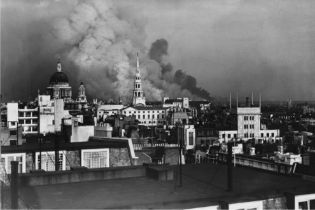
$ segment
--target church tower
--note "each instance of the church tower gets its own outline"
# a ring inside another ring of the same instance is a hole
[[[134,85],[133,96],[133,100],[132,105],[135,106],[144,106],[146,105],[144,93],[142,89],[141,78],[140,68],[139,63],[139,59],[138,54],[137,52],[137,56],[136,73]]]
[[[78,90],[78,96],[77,101],[81,102],[82,103],[86,103],[87,101],[85,92],[85,88],[83,82],[81,82]]]

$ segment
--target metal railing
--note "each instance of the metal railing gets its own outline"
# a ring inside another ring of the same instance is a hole
[[[234,165],[237,165],[242,166],[255,168],[264,170],[274,172],[281,174],[290,174],[294,173],[293,169],[293,165],[290,165],[281,163],[277,163],[272,161],[256,159],[257,158],[252,158],[239,155],[233,155],[233,157],[232,161]],[[218,160],[219,158],[219,162],[226,162],[227,160],[227,154],[221,153],[219,153]]]
[[[145,148],[152,148],[159,147],[172,148],[176,148],[180,146],[177,144],[172,144],[156,143],[152,143],[154,144],[148,143],[134,143],[133,146],[135,151],[143,150]]]

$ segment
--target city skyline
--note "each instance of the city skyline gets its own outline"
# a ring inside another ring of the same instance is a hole
[[[177,2],[173,1],[164,2],[150,1],[149,5],[141,1],[134,2],[124,1],[87,3],[83,1],[20,1],[2,1],[1,40],[1,90],[4,100],[32,99],[39,89],[44,90],[48,83],[49,76],[54,73],[57,57],[61,57],[65,71],[69,76],[71,86],[77,88],[82,80],[87,87],[87,94],[93,97],[106,98],[116,98],[122,94],[131,95],[135,64],[135,52],[140,51],[140,61],[144,74],[144,91],[149,99],[156,100],[168,95],[172,97],[181,96],[193,97],[199,87],[209,92],[211,96],[224,98],[231,92],[238,93],[241,99],[253,92],[262,94],[264,100],[314,100],[315,93],[312,82],[314,77],[313,73],[315,45],[314,34],[314,3],[307,1],[296,1],[288,2],[277,0],[268,2],[256,1],[250,3],[245,1],[200,1],[193,3],[186,1]],[[178,69],[182,69],[186,77],[191,75],[192,83],[180,84],[183,80],[176,80],[175,76]],[[150,51],[157,40],[162,40],[158,57],[151,56]],[[86,32],[86,25],[103,29]],[[80,24],[68,26],[69,20],[73,21],[77,20]],[[105,27],[102,21],[93,21],[98,18],[109,21]],[[168,74],[168,66],[172,66],[172,71]],[[101,51],[97,51],[97,46],[104,47]],[[107,15],[98,16],[105,10]],[[194,85],[195,89],[190,90],[190,84]],[[98,7],[100,13],[94,14]],[[192,78],[196,78],[195,84]]]

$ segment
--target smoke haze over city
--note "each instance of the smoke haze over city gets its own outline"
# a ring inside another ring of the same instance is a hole
[[[38,88],[43,92],[49,81],[49,77],[56,71],[56,61],[60,57],[64,71],[68,76],[74,92],[82,80],[85,84],[88,96],[116,100],[121,97],[126,101],[130,101],[135,70],[136,53],[139,52],[145,94],[148,100],[160,100],[162,96],[177,97],[186,96],[196,99],[207,99],[211,96],[225,97],[231,92],[242,97],[249,95],[253,92],[262,94],[265,100],[285,100],[289,98],[297,100],[312,100],[315,96],[315,70],[315,2],[303,0],[297,1],[274,0],[270,1],[245,1],[239,0],[223,1],[219,0],[207,1],[203,0],[197,1],[128,1],[124,0],[114,1],[58,1],[38,0],[24,1],[20,0],[12,1],[2,1],[1,36],[1,90],[4,100],[32,99],[36,96]]]

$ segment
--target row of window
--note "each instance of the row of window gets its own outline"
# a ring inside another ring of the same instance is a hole
[[[264,136],[264,133],[261,133],[261,137],[270,137],[275,137],[275,133],[266,133],[266,135]],[[254,133],[245,133],[244,136],[246,138],[254,138]],[[232,136],[232,134],[229,134],[225,135],[227,134],[222,134],[222,138],[226,138],[226,136],[229,140]],[[236,138],[237,136],[237,134],[235,134],[234,133],[233,138]]]
[[[254,124],[246,125],[248,124],[244,125],[244,129],[249,129],[247,128],[251,129],[254,129]]]
[[[244,138],[248,138],[251,137],[249,138],[254,138],[254,133],[245,133],[244,136]]]
[[[141,119],[141,115],[137,115],[137,118],[138,120]],[[159,119],[160,119],[160,115],[156,115],[156,118]],[[148,118],[149,120],[151,115],[147,115],[147,120]],[[155,119],[155,115],[152,115],[152,120],[153,119]],[[161,119],[164,119],[164,115],[161,115]],[[142,118],[142,119],[146,119],[144,114]]]
[[[134,114],[138,113],[138,114],[142,112],[140,111],[128,111],[129,114]],[[162,110],[161,111],[159,110],[158,110],[155,112],[153,109],[152,113],[163,113],[166,111]],[[142,111],[143,115],[145,113],[151,113],[151,110],[147,110],[149,111]],[[127,111],[123,111],[124,114],[127,114]]]
[[[271,137],[269,136],[274,137],[276,135],[273,133],[272,132],[270,136],[270,133],[266,133],[266,136],[264,136],[264,133],[261,133],[261,137]]]
[[[232,136],[231,134],[227,134],[226,136],[226,134],[222,134],[222,138],[225,138],[227,135],[227,137],[229,140]],[[238,137],[237,136],[237,134],[233,134],[233,139],[234,138]]]
[[[37,112],[33,112],[29,111],[30,112],[18,112],[19,117],[37,117],[38,116]]]
[[[165,122],[163,121],[140,121],[140,124],[162,124]]]
[[[22,124],[37,124],[38,121],[36,120],[38,119],[34,120],[26,119],[28,120],[19,120],[19,124],[21,125]]]
[[[248,121],[249,120],[253,121],[254,120],[254,116],[244,116],[244,121]]]

